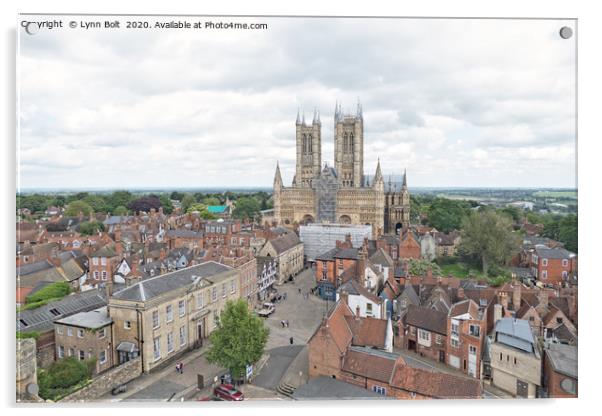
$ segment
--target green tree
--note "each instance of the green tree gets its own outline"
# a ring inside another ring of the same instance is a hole
[[[558,229],[558,240],[564,243],[567,250],[577,253],[578,251],[578,219],[577,215],[568,215],[561,220]]]
[[[181,203],[181,207],[183,212],[188,212],[189,209],[191,205],[195,204],[197,202],[194,196],[190,194],[187,194],[182,198]]]
[[[524,216],[523,212],[520,208],[512,206],[509,206],[504,208],[500,210],[500,213],[509,216],[510,219],[511,218],[514,223],[521,223]]]
[[[89,204],[82,200],[76,200],[69,203],[65,211],[65,216],[70,216],[74,217],[79,215],[81,211],[85,217],[93,213],[93,209]]]
[[[115,208],[113,211],[113,215],[122,216],[124,216],[128,214],[128,210],[125,206],[121,205],[116,207]]]
[[[84,235],[88,236],[96,234],[101,231],[105,230],[104,224],[98,221],[93,221],[89,222],[84,222],[80,224],[78,228],[80,233]]]
[[[446,233],[454,230],[460,228],[463,220],[470,212],[470,203],[466,201],[454,200],[443,198],[436,198],[430,205],[427,212],[428,220],[428,224],[438,230]]]
[[[210,335],[211,346],[206,357],[209,362],[220,365],[229,369],[234,378],[244,374],[245,367],[256,362],[262,355],[267,342],[269,331],[262,319],[252,313],[244,300],[240,299],[234,301],[228,301],[218,321],[217,327]]]
[[[122,215],[115,213],[116,208],[121,206],[126,208],[134,198],[130,191],[119,190],[121,191],[116,191],[109,195],[106,199],[107,205],[110,212],[115,215]]]
[[[183,192],[175,191],[173,191],[170,196],[170,199],[176,200],[180,202],[185,195]]]
[[[39,369],[38,374],[39,394],[43,399],[58,400],[76,389],[78,385],[81,385],[91,377],[89,366],[85,361],[81,361],[73,357],[68,357],[59,360],[50,365],[47,369]]]
[[[219,199],[215,197],[207,197],[203,199],[203,203],[206,205],[221,205]]]
[[[409,271],[411,275],[418,276],[422,276],[426,274],[430,268],[433,276],[441,276],[442,274],[441,267],[437,264],[423,259],[417,260],[419,259],[409,259]]]
[[[260,209],[260,204],[255,198],[251,197],[241,197],[236,201],[236,205],[233,214],[233,218],[244,219],[249,219],[254,220],[258,217]]]
[[[92,207],[93,212],[107,212],[107,204],[104,198],[98,195],[90,195],[85,198],[82,200]]]
[[[168,195],[167,194],[163,194],[159,196],[159,198],[163,211],[166,214],[170,214],[172,213],[174,208],[172,203]]]
[[[518,249],[520,239],[518,235],[512,232],[512,222],[507,216],[498,214],[492,210],[480,210],[471,213],[462,223],[462,241],[460,246],[460,250],[462,254],[473,256],[481,263],[483,273],[487,275],[489,267],[493,264],[500,266],[505,264]]]

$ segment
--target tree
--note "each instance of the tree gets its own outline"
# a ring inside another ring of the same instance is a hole
[[[65,216],[69,216],[73,217],[78,216],[81,212],[84,216],[88,216],[93,213],[93,209],[89,204],[82,200],[76,200],[69,203],[65,211]]]
[[[217,217],[213,214],[208,211],[206,205],[199,203],[195,203],[188,207],[187,213],[198,212],[201,218],[206,219],[216,219]]]
[[[519,236],[512,232],[512,222],[507,216],[498,214],[492,210],[480,210],[471,213],[462,223],[462,241],[460,247],[462,253],[476,257],[481,264],[483,273],[487,274],[489,266],[493,264],[500,266],[504,265],[519,248]]]
[[[175,191],[173,191],[170,196],[170,199],[176,200],[180,202],[185,195],[183,192]]]
[[[115,208],[113,211],[113,215],[122,216],[124,216],[128,214],[128,210],[125,206],[121,205],[116,207]]]
[[[157,196],[153,195],[145,196],[132,200],[128,205],[129,209],[135,212],[148,212],[152,209],[158,210],[161,205],[161,201]]]
[[[126,208],[130,202],[135,198],[129,191],[120,190],[122,191],[116,191],[109,195],[106,199],[107,204],[109,212],[113,213],[116,215],[123,215],[115,213],[116,208],[121,206]]]
[[[189,209],[191,205],[195,204],[197,202],[194,197],[190,194],[187,194],[182,198],[181,203],[181,207],[183,212],[188,212]]]
[[[82,235],[84,235],[88,236],[96,234],[101,231],[104,231],[104,224],[100,222],[96,221],[92,221],[90,222],[84,222],[79,225],[78,230]]]
[[[568,215],[561,220],[559,225],[558,236],[558,240],[564,243],[566,249],[576,253],[578,252],[578,219],[577,215]]]
[[[463,220],[470,212],[470,204],[466,201],[453,200],[445,198],[436,198],[429,207],[427,212],[428,218],[428,224],[438,230],[446,233],[454,230],[460,228]]]
[[[409,271],[411,275],[418,276],[422,276],[426,274],[430,268],[433,276],[441,276],[442,274],[441,268],[438,264],[431,262],[427,260],[419,259],[421,260],[413,259],[409,259]]]
[[[260,209],[260,204],[255,198],[251,197],[240,197],[236,202],[236,206],[233,213],[234,218],[243,219],[247,219],[255,220],[258,216]]]
[[[159,198],[163,211],[166,214],[170,214],[172,213],[174,208],[172,203],[170,199],[167,194],[163,194],[159,196]]]
[[[203,199],[203,203],[206,205],[212,205],[217,206],[215,205],[220,205],[220,202],[218,198],[214,197],[207,197]]]
[[[241,299],[234,301],[228,301],[218,321],[217,327],[210,335],[211,346],[206,356],[209,362],[220,365],[230,370],[233,377],[237,377],[244,374],[246,366],[254,363],[262,356],[268,338],[269,330],[264,324],[263,320],[251,312],[246,302]]]
[[[82,200],[91,206],[94,212],[107,212],[107,204],[104,198],[100,196],[96,195],[90,195],[85,198]]]

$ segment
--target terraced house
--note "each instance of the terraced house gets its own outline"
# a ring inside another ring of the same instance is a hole
[[[219,316],[227,301],[240,298],[239,277],[239,269],[210,261],[148,279],[114,293],[109,302],[109,315],[114,323],[114,358],[116,364],[120,364],[140,355],[142,360],[142,370],[146,372],[190,349],[201,347],[212,331],[216,328]]]

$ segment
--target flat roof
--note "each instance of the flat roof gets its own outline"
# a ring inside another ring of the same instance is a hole
[[[55,321],[55,323],[92,329],[99,329],[112,323],[112,319],[108,315],[106,306],[90,311],[78,313]]]

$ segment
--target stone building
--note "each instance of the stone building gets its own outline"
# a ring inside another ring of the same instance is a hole
[[[316,110],[311,125],[306,124],[305,117],[297,116],[296,127],[296,171],[291,187],[285,187],[277,164],[274,182],[274,219],[277,224],[291,227],[298,224],[319,223],[364,224],[372,226],[373,237],[384,233],[395,234],[402,228],[409,226],[410,206],[410,198],[405,174],[399,190],[390,181],[386,187],[379,161],[371,185],[364,171],[364,123],[361,105],[358,103],[356,114],[344,114],[339,104],[335,107],[334,124],[334,168],[322,163],[321,142],[321,123],[319,114]]]
[[[239,277],[239,270],[213,261],[204,263],[148,279],[114,293],[109,302],[109,314],[113,321],[114,352],[117,365],[141,355],[142,371],[146,372],[190,349],[201,347],[210,334],[217,326],[219,316],[227,301],[240,298]]]
[[[86,360],[95,359],[95,373],[100,373],[114,366],[113,354],[111,353],[112,345],[112,333],[111,329],[112,321],[108,315],[106,306],[87,312],[81,312],[55,321],[55,333],[56,355],[58,359],[69,357],[74,357],[80,360]]]
[[[302,243],[294,232],[289,232],[268,241],[258,253],[258,257],[270,257],[276,259],[277,269],[277,283],[280,284],[293,277],[303,270],[304,262],[304,247]]]

